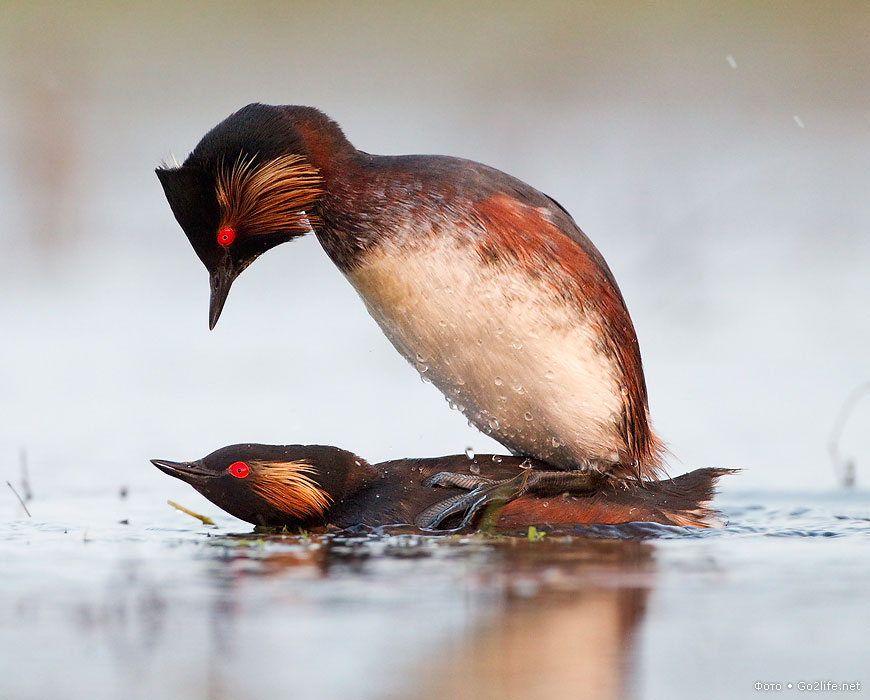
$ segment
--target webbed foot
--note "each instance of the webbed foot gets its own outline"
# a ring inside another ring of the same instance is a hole
[[[552,496],[564,493],[587,493],[598,488],[602,477],[599,473],[588,471],[539,471],[528,469],[509,479],[494,480],[479,476],[460,473],[444,472],[437,473],[423,482],[424,486],[436,486],[468,489],[468,493],[455,495],[423,510],[415,519],[416,526],[423,530],[437,530],[439,525],[450,516],[460,513],[465,514],[457,530],[466,527],[483,506],[503,505],[519,497],[527,494],[541,497]]]
[[[506,503],[520,495],[527,473],[522,473],[510,479],[495,481],[480,477],[471,477],[466,475],[443,472],[430,477],[425,485],[451,486],[470,489],[468,493],[456,495],[435,504],[422,511],[415,519],[416,526],[422,530],[436,530],[443,521],[454,514],[465,513],[462,521],[456,529],[461,529],[467,526],[477,512],[485,505]]]

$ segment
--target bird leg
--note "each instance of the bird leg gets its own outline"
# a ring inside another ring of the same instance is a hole
[[[439,472],[422,481],[422,486],[427,487],[453,487],[467,490],[471,490],[479,486],[492,484],[495,480],[478,475],[449,472]]]
[[[466,527],[482,507],[492,505],[503,505],[523,495],[542,497],[553,496],[563,493],[587,493],[598,488],[602,475],[591,471],[539,471],[528,469],[509,479],[495,480],[480,476],[447,472],[440,472],[423,481],[423,486],[465,488],[469,493],[458,494],[430,506],[416,516],[415,525],[423,530],[435,530],[449,516],[459,513],[466,513],[457,530]]]

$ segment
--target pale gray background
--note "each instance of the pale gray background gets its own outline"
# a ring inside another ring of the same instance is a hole
[[[376,459],[498,449],[464,420],[396,354],[312,237],[268,253],[237,281],[216,332],[207,331],[207,275],[173,219],[152,169],[171,153],[183,158],[207,129],[248,101],[313,104],[337,119],[356,146],[375,153],[445,153],[480,160],[517,176],[560,200],[602,251],[619,280],[640,336],[655,425],[674,451],[672,474],[706,464],[746,467],[726,488],[832,488],[836,481],[825,443],[848,392],[870,378],[870,335],[867,321],[870,205],[870,7],[865,2],[543,3],[493,4],[216,3],[11,4],[0,26],[0,285],[0,402],[0,463],[7,478],[17,477],[18,450],[26,447],[34,488],[42,492],[139,486],[195,496],[150,467],[147,457],[194,458],[234,441],[330,443]],[[862,406],[847,425],[842,451],[857,457],[859,484],[870,479],[869,406]]]

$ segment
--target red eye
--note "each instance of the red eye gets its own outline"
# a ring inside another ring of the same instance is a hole
[[[227,227],[220,230],[217,235],[217,241],[221,246],[226,247],[230,245],[234,241],[236,233],[234,229],[230,227]]]
[[[239,461],[234,463],[230,466],[228,470],[231,475],[237,478],[243,478],[247,477],[249,473],[249,469],[246,463]]]

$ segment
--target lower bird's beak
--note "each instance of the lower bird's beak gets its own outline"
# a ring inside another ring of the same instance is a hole
[[[219,318],[231,287],[238,273],[234,268],[231,261],[229,259],[210,272],[210,290],[209,329],[213,330]]]
[[[151,459],[151,463],[165,473],[191,484],[200,482],[214,475],[203,469],[199,462],[174,462],[165,460]]]

